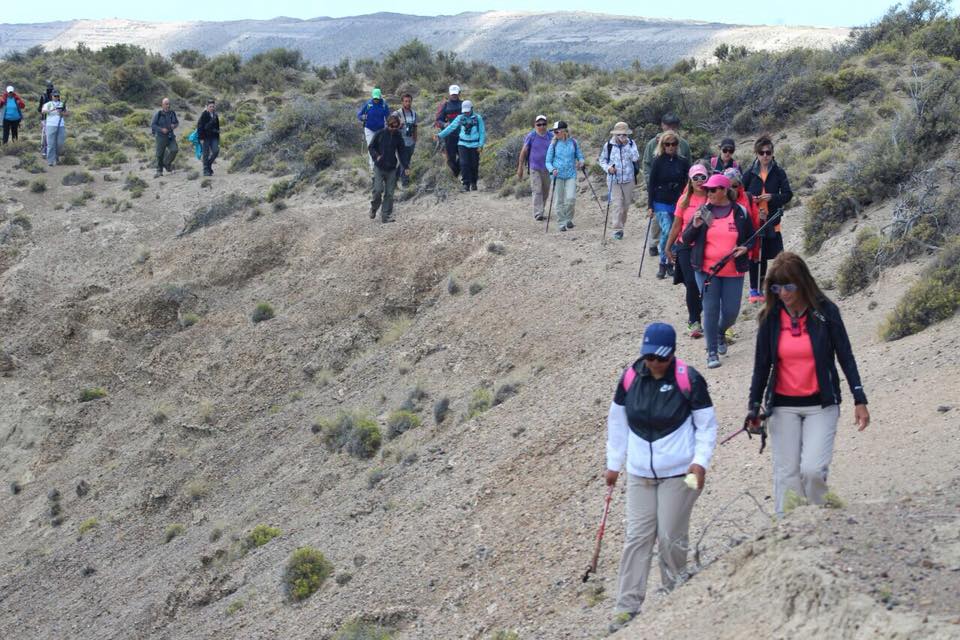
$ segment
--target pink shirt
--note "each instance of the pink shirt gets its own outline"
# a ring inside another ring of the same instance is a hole
[[[810,335],[807,331],[807,318],[805,314],[797,319],[800,329],[800,336],[792,336],[791,316],[785,309],[781,309],[780,314],[781,329],[778,342],[777,354],[778,358],[776,383],[774,391],[779,395],[799,397],[812,396],[820,391],[816,373],[816,367]]]
[[[700,195],[693,193],[690,198],[688,206],[682,209],[680,204],[686,195],[682,195],[675,211],[674,215],[681,217],[682,223],[678,238],[690,223],[697,210],[706,202],[706,194]]]
[[[739,235],[735,220],[736,204],[726,217],[712,220],[706,234],[702,271],[709,273],[712,266],[720,261],[728,254],[736,248]],[[735,260],[731,259],[716,273],[720,277],[736,277],[741,275],[736,269]]]

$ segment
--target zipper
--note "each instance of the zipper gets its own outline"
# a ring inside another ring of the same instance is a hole
[[[652,441],[648,441],[649,448],[650,454],[650,468],[655,480],[659,480],[653,465],[653,448]]]

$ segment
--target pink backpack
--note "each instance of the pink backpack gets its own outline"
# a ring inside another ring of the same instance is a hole
[[[675,358],[675,376],[677,385],[682,394],[689,399],[691,394],[691,385],[687,365],[680,358]],[[624,391],[628,391],[635,379],[637,374],[632,365],[626,369],[623,378],[623,385]]]

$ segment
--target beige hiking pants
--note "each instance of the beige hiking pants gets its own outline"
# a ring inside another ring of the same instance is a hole
[[[672,589],[686,568],[688,547],[688,531],[692,508],[700,492],[688,488],[682,477],[657,480],[627,474],[626,535],[620,566],[617,598],[615,609],[616,613],[633,613],[639,611],[645,596],[655,540],[658,544],[661,579],[664,588]]]
[[[612,228],[614,231],[623,230],[627,217],[627,213],[632,202],[634,189],[635,185],[631,182],[625,183],[613,183],[611,191],[611,208]]]
[[[807,407],[775,407],[769,420],[769,427],[773,464],[775,510],[778,516],[783,516],[785,496],[791,490],[811,504],[823,504],[824,497],[828,490],[826,481],[831,460],[839,415],[839,405],[831,405],[826,407],[815,406]]]

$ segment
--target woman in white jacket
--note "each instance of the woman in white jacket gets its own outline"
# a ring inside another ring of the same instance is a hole
[[[699,373],[674,356],[676,337],[673,327],[664,323],[652,323],[646,328],[638,360],[628,368],[620,378],[608,416],[606,483],[615,486],[625,462],[627,477],[626,536],[620,565],[615,619],[611,626],[611,632],[625,625],[637,615],[644,599],[655,541],[659,544],[661,579],[664,588],[671,590],[686,569],[689,521],[693,506],[704,485],[706,472],[716,443],[717,421],[705,380]]]

